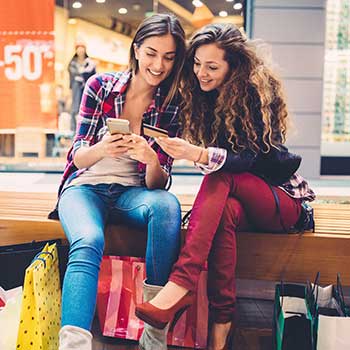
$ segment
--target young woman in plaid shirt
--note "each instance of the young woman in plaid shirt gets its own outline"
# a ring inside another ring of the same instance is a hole
[[[194,204],[183,249],[166,286],[154,299],[137,307],[139,317],[160,328],[177,316],[191,303],[201,269],[208,259],[208,293],[212,326],[209,341],[209,350],[228,349],[229,330],[234,328],[234,320],[236,293],[235,286],[236,243],[235,232],[248,229],[283,233],[299,223],[303,200],[314,200],[314,194],[302,177],[294,172],[298,167],[300,159],[291,155],[283,145],[286,133],[287,111],[280,82],[258,56],[252,44],[246,40],[233,24],[213,24],[200,29],[190,40],[186,62],[188,63],[183,90],[184,94],[183,121],[184,137],[187,141],[178,138],[157,140],[160,146],[174,158],[192,160],[206,174]],[[263,180],[261,175],[268,175],[274,179],[273,185]],[[278,204],[279,212],[275,209]]]
[[[168,130],[169,135],[175,137],[178,131],[178,117],[177,92],[185,56],[185,34],[177,18],[171,15],[159,14],[146,19],[139,26],[130,49],[129,71],[110,74],[97,74],[90,78],[85,87],[79,114],[79,121],[73,146],[70,152],[59,192],[58,215],[70,244],[69,260],[62,290],[62,327],[60,333],[60,350],[72,349],[91,350],[92,338],[90,331],[95,308],[98,275],[104,247],[104,228],[109,216],[120,222],[148,228],[146,259],[147,280],[144,287],[144,297],[151,299],[167,281],[173,264],[178,254],[180,241],[180,225],[181,219],[180,206],[176,197],[164,190],[170,174],[173,158],[164,152],[153,138],[143,135],[142,124],[146,123]],[[146,324],[140,343],[143,350],[166,349],[166,330],[160,331]],[[129,119],[132,135],[109,135],[106,123],[107,117]],[[50,217],[57,215],[57,210]]]

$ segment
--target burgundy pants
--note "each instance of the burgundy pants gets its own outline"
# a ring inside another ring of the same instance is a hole
[[[225,323],[232,320],[235,310],[236,292],[235,283],[236,251],[236,232],[248,230],[278,232],[283,232],[280,220],[287,229],[296,223],[299,217],[301,209],[300,200],[292,198],[279,188],[274,188],[279,198],[280,204],[280,215],[276,209],[276,203],[270,187],[261,179],[249,173],[232,174],[219,171],[205,176],[193,206],[188,228],[185,244],[181,251],[178,261],[174,266],[169,280],[190,290],[195,290],[200,272],[208,259],[208,295],[212,321],[220,323]]]

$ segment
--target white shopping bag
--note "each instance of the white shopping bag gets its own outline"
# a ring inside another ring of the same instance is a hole
[[[317,350],[350,350],[350,320],[348,307],[344,304],[344,298],[339,276],[338,275],[337,286],[331,285],[325,287],[315,286],[314,290],[315,298],[317,299],[318,311],[317,347]]]
[[[16,349],[16,345],[18,330],[20,319],[20,315],[22,295],[22,287],[18,287],[7,291],[0,287],[0,350],[12,350]]]
[[[350,317],[344,317],[328,316],[320,315],[319,318],[318,331],[317,346],[317,350],[350,350]]]

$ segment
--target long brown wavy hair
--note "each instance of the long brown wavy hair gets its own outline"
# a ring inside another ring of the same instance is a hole
[[[247,41],[237,27],[232,24],[210,24],[197,31],[190,40],[187,53],[184,78],[182,82],[181,91],[183,98],[182,115],[181,120],[183,136],[194,143],[206,146],[218,145],[219,135],[224,134],[233,151],[238,152],[249,149],[256,153],[260,151],[267,152],[273,147],[285,142],[288,115],[280,81],[257,54],[254,45]],[[229,71],[219,91],[203,92],[193,71],[194,58],[196,51],[200,46],[213,43],[225,51],[224,59],[229,63]]]

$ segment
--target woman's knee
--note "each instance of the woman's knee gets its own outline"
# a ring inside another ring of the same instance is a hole
[[[178,198],[174,195],[164,190],[153,190],[150,194],[146,200],[146,204],[151,211],[155,214],[160,214],[166,217],[179,217],[181,214],[181,207]]]
[[[152,242],[158,245],[160,241],[164,249],[164,254],[168,254],[170,252],[177,252],[180,243],[181,215],[181,209],[180,204],[176,196],[165,191],[154,191],[156,192],[148,204],[149,212],[149,222],[152,228],[149,232]]]
[[[221,220],[221,225],[225,225],[230,224],[236,226],[240,225],[241,221],[245,214],[244,209],[240,201],[235,198],[231,197],[229,197],[226,203]]]
[[[102,259],[104,248],[104,236],[102,231],[97,234],[93,234],[90,232],[84,232],[78,236],[72,241],[70,243],[70,256],[78,254],[80,257],[84,257],[88,258],[89,256],[93,256],[99,260]]]

